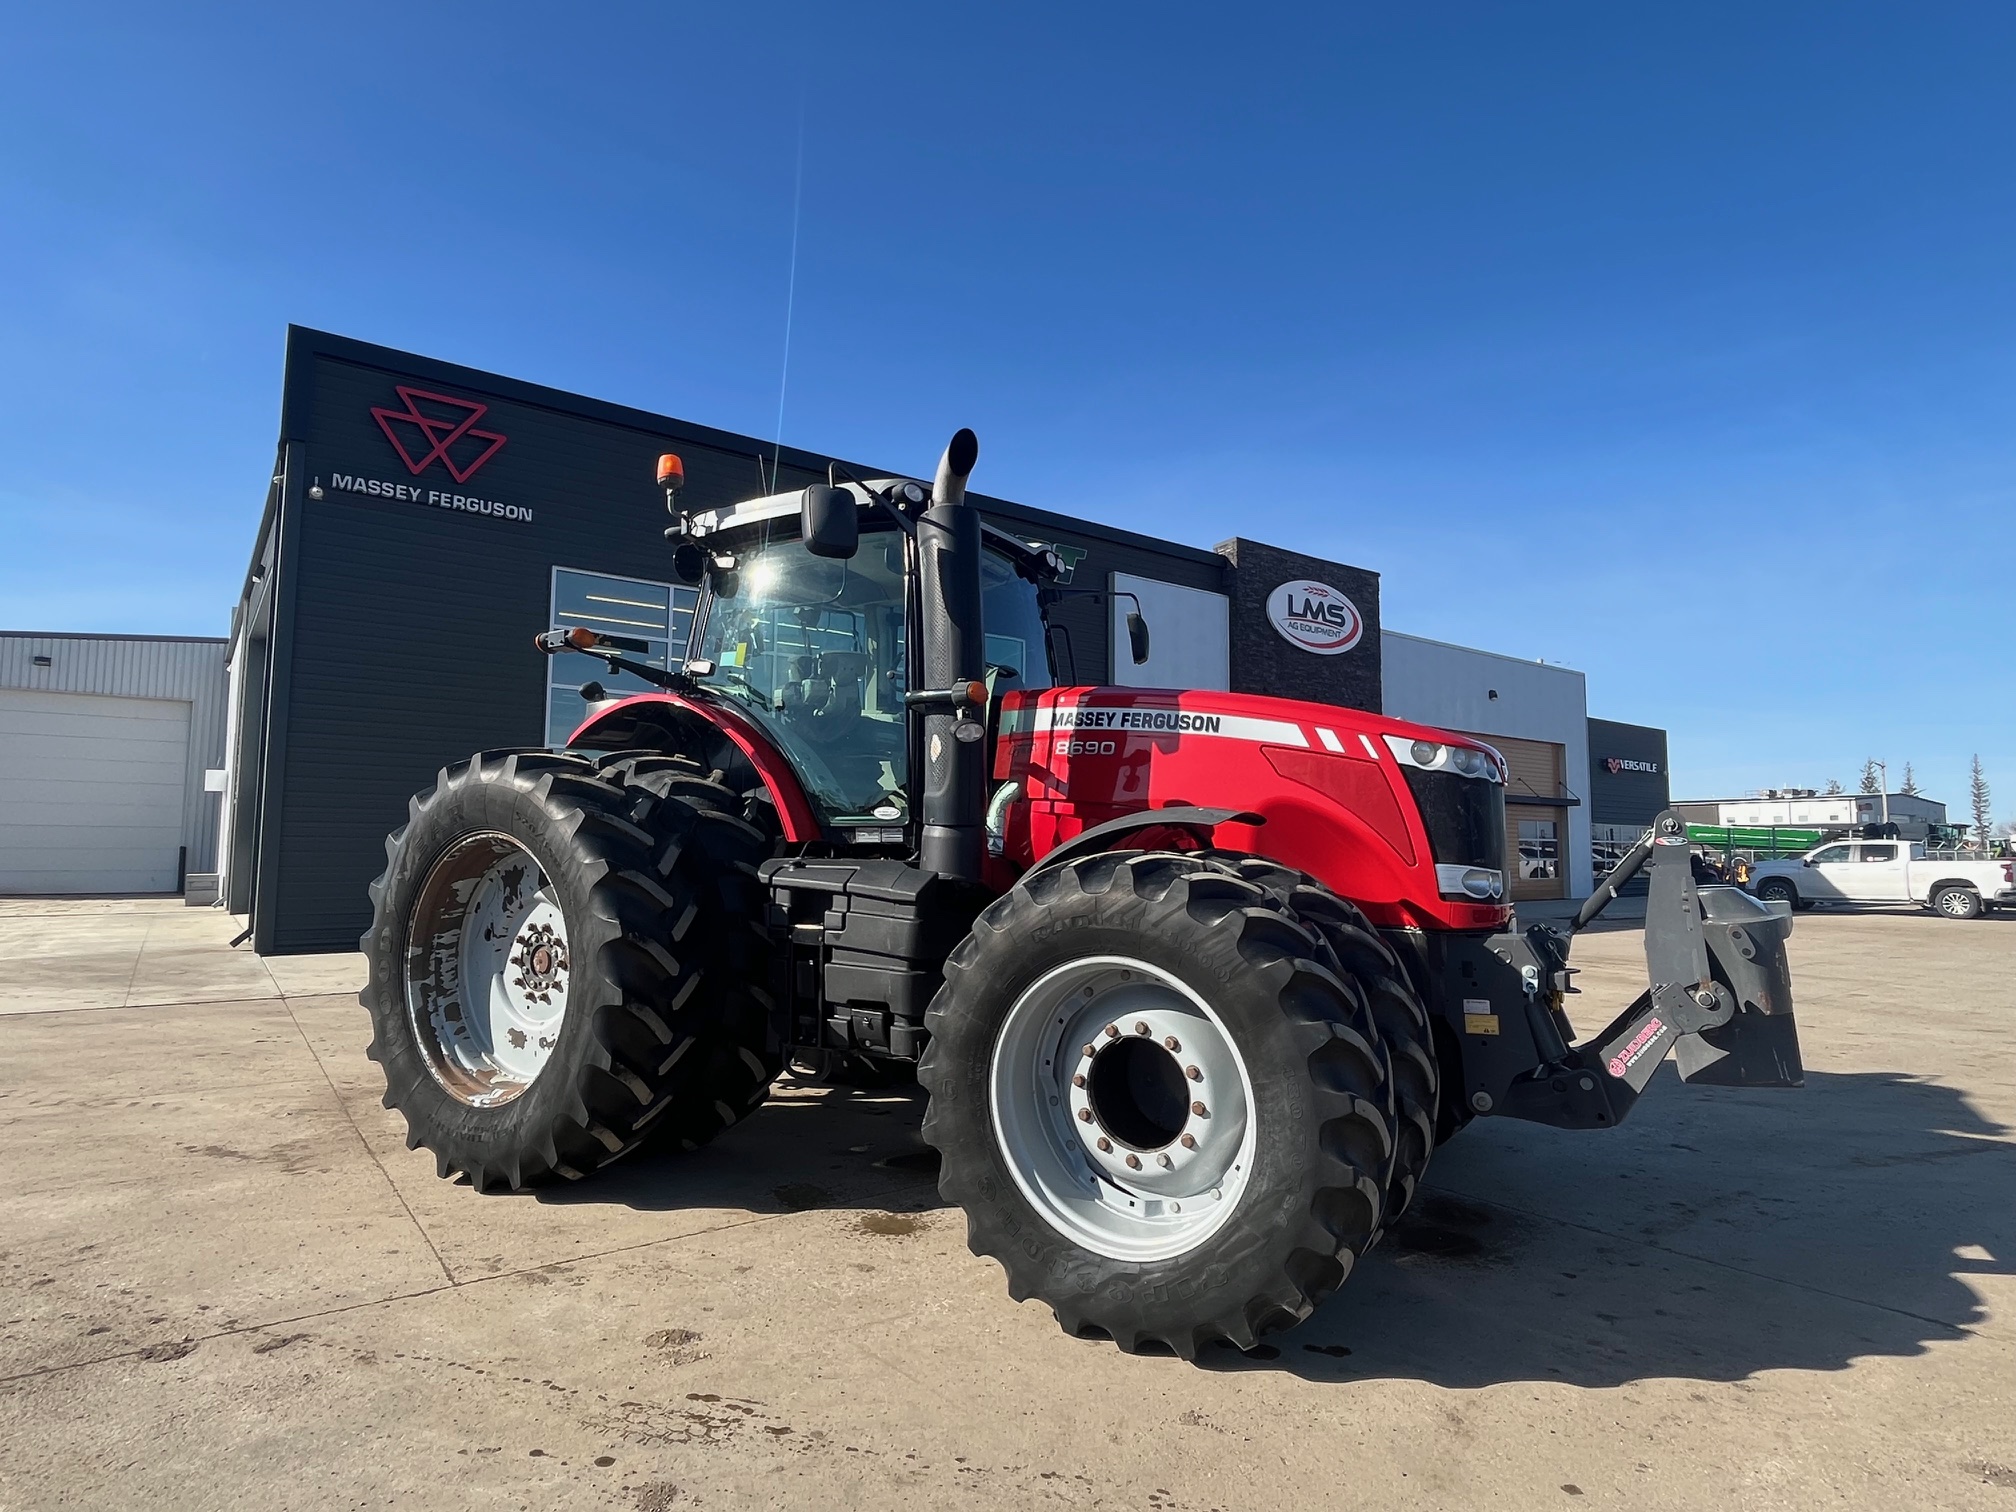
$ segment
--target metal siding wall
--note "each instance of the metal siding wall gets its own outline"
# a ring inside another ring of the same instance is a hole
[[[0,631],[0,686],[58,692],[175,700],[191,703],[190,740],[183,808],[183,843],[188,849],[187,869],[193,872],[214,870],[216,841],[215,798],[203,791],[203,769],[223,766],[225,708],[227,691],[224,640],[40,635]],[[39,668],[32,663],[36,655],[50,656],[53,665]]]

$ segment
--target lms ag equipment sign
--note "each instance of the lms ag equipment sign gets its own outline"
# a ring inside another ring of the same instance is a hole
[[[1312,654],[1329,656],[1348,652],[1359,644],[1365,626],[1359,610],[1342,591],[1324,583],[1308,580],[1295,580],[1281,584],[1269,595],[1266,610],[1270,623],[1287,641]]]

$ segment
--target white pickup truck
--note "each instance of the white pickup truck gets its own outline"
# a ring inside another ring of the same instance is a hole
[[[1898,840],[1853,840],[1830,842],[1794,859],[1758,861],[1752,872],[1751,889],[1760,899],[1785,901],[1800,909],[1819,903],[1868,905],[1915,902],[1951,919],[1972,919],[1999,906],[2016,906],[2016,863],[2007,860],[1928,858],[1924,843]]]

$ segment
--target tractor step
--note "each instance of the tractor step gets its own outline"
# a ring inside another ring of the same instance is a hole
[[[944,878],[897,860],[779,858],[762,864],[760,875],[769,896],[771,937],[784,943],[779,1001],[784,1042],[796,1048],[847,1051],[914,1061],[924,1045],[923,1016],[942,981],[942,963],[971,927],[985,898]]]

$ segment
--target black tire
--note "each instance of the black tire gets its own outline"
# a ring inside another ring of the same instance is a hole
[[[1335,894],[1313,876],[1264,858],[1214,852],[1206,856],[1266,890],[1299,920],[1319,934],[1337,958],[1342,973],[1363,991],[1390,1060],[1395,1098],[1394,1163],[1387,1180],[1383,1227],[1389,1227],[1408,1211],[1437,1143],[1441,1078],[1428,1015],[1399,958],[1358,907]]]
[[[1074,1337],[1111,1337],[1124,1351],[1167,1350],[1189,1359],[1214,1340],[1250,1349],[1261,1335],[1300,1322],[1340,1285],[1377,1234],[1393,1154],[1391,1077],[1372,1014],[1356,986],[1339,976],[1332,950],[1266,890],[1192,854],[1121,852],[1092,856],[1041,872],[991,904],[947,962],[944,985],[926,1017],[931,1036],[918,1073],[931,1098],[922,1133],[941,1152],[940,1194],[966,1210],[970,1248],[1003,1264],[1011,1297],[1040,1297]],[[1221,1225],[1170,1259],[1122,1260],[1089,1249],[1054,1224],[1022,1191],[1004,1156],[990,1100],[994,1046],[1026,989],[1059,967],[1104,955],[1133,959],[1173,976],[1209,1002],[1251,1080],[1252,1167]]]
[[[1981,917],[1984,910],[1979,893],[1974,888],[1961,884],[1946,884],[1935,889],[1927,900],[1933,911],[1946,918],[1957,920],[1972,920]]]
[[[747,926],[761,919],[753,867],[767,843],[743,821],[682,798],[663,798],[578,754],[501,750],[443,769],[432,789],[413,797],[407,824],[387,838],[387,871],[371,885],[374,922],[361,941],[370,974],[360,1000],[373,1018],[370,1054],[387,1075],[384,1102],[408,1119],[408,1147],[433,1150],[441,1176],[465,1174],[479,1190],[513,1189],[585,1176],[655,1135],[694,1148],[759,1106],[775,1073],[764,979],[765,957]],[[434,1067],[407,1005],[412,912],[437,862],[480,833],[506,836],[535,860],[565,919],[569,976],[565,1013],[545,1067],[510,1100],[482,1107],[451,1091]]]
[[[1781,877],[1771,877],[1763,880],[1757,885],[1756,896],[1764,901],[1781,901],[1791,904],[1795,909],[1799,907],[1800,901],[1796,887],[1789,879]]]

